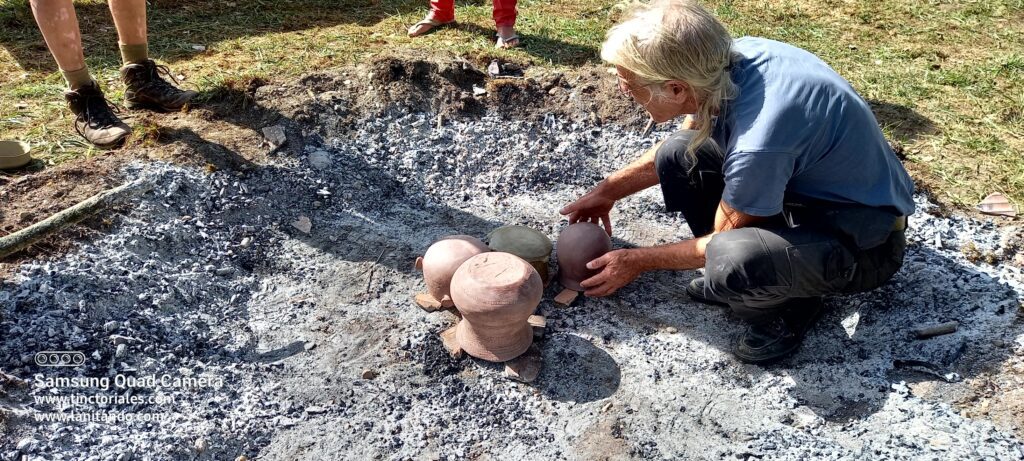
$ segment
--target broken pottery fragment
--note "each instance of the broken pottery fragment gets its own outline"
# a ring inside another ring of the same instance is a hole
[[[1016,216],[1016,210],[1013,205],[1006,196],[1000,193],[992,193],[985,198],[977,207],[979,211],[986,214],[1012,217]]]
[[[294,222],[290,224],[297,229],[306,234],[309,234],[311,231],[312,225],[311,221],[309,217],[302,215]]]
[[[29,144],[21,141],[0,140],[0,170],[7,169],[12,169],[19,168],[26,165],[32,161],[30,153],[31,148]]]
[[[451,296],[463,316],[456,328],[456,337],[458,344],[464,352],[478,358],[495,362],[504,362],[520,355],[527,350],[532,343],[534,333],[528,319],[535,311],[542,297],[543,285],[538,272],[523,259],[509,253],[489,252],[470,257],[456,272],[451,282]]]
[[[272,148],[276,149],[287,143],[287,136],[284,127],[280,125],[275,125],[262,128],[262,132],[266,141]]]
[[[557,258],[559,269],[559,280],[563,287],[577,291],[584,291],[580,283],[599,272],[587,268],[586,264],[610,251],[612,246],[610,238],[603,228],[593,223],[581,223],[571,224],[561,232],[557,242]]]
[[[481,241],[474,237],[466,235],[454,235],[445,237],[431,245],[422,258],[421,263],[425,281],[429,295],[439,303],[448,307],[452,304],[450,294],[450,286],[454,273],[465,261],[476,255],[489,251],[488,247]]]
[[[510,253],[523,259],[533,266],[538,272],[542,281],[547,282],[548,278],[548,265],[553,245],[550,239],[542,233],[529,227],[518,225],[502,226],[488,234],[488,246],[494,251]]]

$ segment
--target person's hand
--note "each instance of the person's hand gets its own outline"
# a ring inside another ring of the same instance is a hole
[[[589,262],[586,267],[592,270],[601,270],[597,274],[579,283],[585,290],[584,295],[600,297],[611,295],[619,289],[633,281],[643,272],[643,268],[636,259],[634,250],[621,249],[611,251]]]
[[[600,186],[594,189],[577,200],[567,205],[559,211],[561,215],[568,215],[570,224],[581,222],[591,222],[603,226],[610,237],[612,234],[612,228],[609,214],[614,205],[615,200],[605,196],[600,191]]]

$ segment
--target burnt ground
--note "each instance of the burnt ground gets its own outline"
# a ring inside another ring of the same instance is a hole
[[[131,113],[139,128],[126,148],[44,169],[38,162],[22,170],[0,173],[0,198],[5,202],[0,212],[0,234],[13,232],[118,184],[113,172],[134,160],[157,160],[212,169],[245,170],[267,159],[268,149],[259,130],[283,121],[291,134],[301,134],[305,125],[316,124],[322,132],[343,133],[353,131],[364,118],[397,111],[429,111],[443,118],[481,117],[490,107],[509,119],[539,121],[551,115],[594,122],[643,127],[647,119],[641,110],[625,102],[602,69],[588,68],[575,71],[542,71],[523,77],[527,64],[501,61],[502,71],[514,78],[490,80],[486,73],[488,62],[457,59],[432,61],[399,55],[381,57],[366,65],[328,73],[309,75],[284,87],[258,79],[227,81],[223,86],[200,95],[197,104],[180,114]],[[95,219],[0,262],[0,274],[9,272],[13,265],[33,257],[62,254],[72,241],[102,228],[103,219]],[[284,149],[294,154],[302,149],[301,136]],[[474,85],[490,90],[484,97],[473,97]],[[322,125],[316,114],[331,111],[331,120]],[[273,95],[273,105],[256,104],[257,97],[269,99]]]
[[[0,369],[29,381],[27,386],[6,383],[1,457],[29,453],[48,459],[127,459],[225,459],[244,454],[252,459],[480,457],[571,458],[821,458],[937,456],[1006,458],[1020,455],[1021,415],[1018,392],[1024,379],[1019,228],[942,211],[920,196],[906,268],[890,284],[875,292],[829,301],[831,311],[797,356],[771,369],[741,365],[726,353],[741,324],[723,312],[695,305],[681,295],[692,273],[650,273],[613,298],[587,300],[567,310],[543,302],[552,330],[543,343],[546,370],[534,386],[506,382],[494,364],[446,358],[435,335],[453,322],[442,315],[426,316],[408,301],[422,283],[408,265],[433,239],[455,232],[482,236],[500,224],[525,223],[554,236],[562,224],[555,210],[668,131],[640,136],[645,119],[598,69],[564,72],[513,69],[518,79],[488,79],[483,64],[459,59],[424,60],[398,56],[287,82],[237,81],[203,95],[203,102],[184,114],[140,116],[143,129],[126,149],[30,175],[2,178],[0,229],[11,231],[102,189],[142,175],[156,180],[155,191],[6,261],[0,301],[4,340]],[[100,391],[53,389],[31,379],[56,373],[31,362],[37,350],[87,350],[87,367],[57,374],[94,376],[162,374],[217,377],[229,384],[213,389],[159,389],[175,397],[175,406],[144,405],[115,411],[169,413],[173,419],[158,424],[38,422],[36,416],[55,409],[32,401],[36,395]],[[617,246],[648,245],[686,237],[685,223],[661,211],[660,195],[653,189],[621,203],[617,210]],[[960,320],[959,332],[924,342],[906,338],[910,325]],[[263,142],[262,128],[284,126],[289,142],[277,150]],[[313,221],[308,235],[290,225],[302,215]],[[381,373],[375,380],[360,378],[365,368]]]

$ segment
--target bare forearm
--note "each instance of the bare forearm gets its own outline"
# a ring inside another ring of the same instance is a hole
[[[705,263],[705,248],[712,235],[686,240],[676,243],[629,250],[635,253],[636,261],[643,271],[660,270],[689,270],[703,267]]]
[[[715,228],[711,234],[671,244],[629,250],[636,252],[635,256],[637,263],[643,271],[658,270],[688,270],[704,267],[706,260],[706,248],[714,235],[731,230],[746,227],[754,224],[763,219],[736,211],[723,201],[716,212]]]
[[[618,200],[655,185],[659,183],[654,161],[659,143],[647,151],[639,158],[625,167],[608,176],[605,180],[598,184],[598,188],[602,194],[614,200]]]

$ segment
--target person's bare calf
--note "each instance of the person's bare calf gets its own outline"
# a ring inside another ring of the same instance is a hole
[[[46,43],[70,88],[64,95],[69,108],[76,115],[73,124],[76,131],[89,142],[99,147],[113,147],[121,144],[131,134],[131,129],[115,114],[115,110],[105,98],[99,86],[93,79],[85,64],[77,17],[71,0],[32,0],[31,5],[33,14]]]

